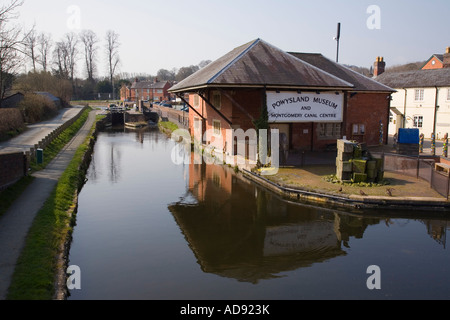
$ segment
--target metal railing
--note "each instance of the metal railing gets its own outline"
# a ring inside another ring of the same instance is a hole
[[[384,158],[384,170],[387,171],[394,172],[424,180],[430,183],[430,187],[448,200],[449,199],[450,181],[450,177],[449,173],[445,173],[440,171],[436,171],[435,168],[436,158],[428,158],[408,156],[396,154],[382,153],[377,155]]]

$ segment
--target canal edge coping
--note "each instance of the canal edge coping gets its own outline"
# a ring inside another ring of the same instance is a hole
[[[419,211],[446,211],[450,210],[450,202],[436,198],[422,197],[398,197],[394,198],[379,196],[366,196],[350,195],[347,197],[324,193],[316,191],[310,191],[285,187],[275,183],[257,174],[246,169],[240,169],[245,177],[274,192],[286,198],[300,203],[305,202],[310,204],[313,203],[322,205],[335,206],[348,209],[378,209],[382,208],[410,210]]]

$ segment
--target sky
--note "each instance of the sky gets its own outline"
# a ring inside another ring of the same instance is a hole
[[[36,31],[50,33],[54,42],[58,41],[67,33],[89,29],[95,32],[101,40],[99,54],[99,77],[107,75],[104,54],[104,41],[107,30],[113,30],[119,34],[120,72],[156,75],[159,69],[169,70],[197,64],[204,60],[216,60],[236,47],[259,38],[285,51],[320,53],[332,60],[336,59],[337,41],[332,38],[336,36],[337,24],[341,23],[341,35],[339,43],[339,63],[370,68],[377,56],[383,56],[387,67],[410,62],[424,61],[436,53],[444,53],[446,47],[450,46],[446,23],[450,12],[450,0],[369,0],[308,0],[191,0],[146,0],[26,0],[18,10],[19,16],[16,22],[26,28],[35,27]],[[81,58],[77,73],[84,74]],[[0,0],[4,3],[11,0]]]

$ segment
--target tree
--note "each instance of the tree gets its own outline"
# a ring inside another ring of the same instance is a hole
[[[157,73],[157,78],[162,81],[174,81],[175,79],[175,72],[164,69],[160,69]]]
[[[109,77],[111,85],[113,89],[113,99],[115,99],[114,94],[114,85],[113,81],[116,69],[120,61],[119,54],[118,50],[120,46],[119,39],[119,35],[115,31],[109,30],[106,35],[106,48],[107,58],[109,73]]]
[[[62,78],[71,80],[72,84],[74,83],[74,78],[76,62],[78,57],[78,50],[77,46],[79,42],[77,37],[75,33],[71,32],[66,34],[62,40],[56,43],[54,54],[54,58],[57,68],[56,73]]]
[[[84,53],[87,75],[87,79],[90,81],[94,81],[94,74],[96,70],[95,61],[96,63],[96,57],[98,38],[94,32],[90,30],[85,30],[81,32],[80,39],[84,46]]]
[[[23,4],[23,0],[13,0],[8,4],[0,6],[0,101],[4,98],[7,90],[12,85],[12,78],[17,72],[22,63],[22,56],[21,56],[23,44],[22,30],[17,26],[10,26],[9,24],[11,20],[17,18],[16,9]]]
[[[25,54],[30,58],[34,72],[36,72],[36,65],[38,58],[37,48],[38,44],[38,37],[33,27],[28,33],[25,37],[24,40]]]
[[[183,67],[179,69],[177,75],[176,74],[176,79],[177,81],[181,81],[194,73],[200,69],[199,66],[196,66],[192,65],[188,67]]]
[[[49,56],[52,44],[52,40],[50,35],[42,32],[43,33],[40,33],[37,39],[38,62],[42,67],[43,71],[46,73],[49,60]]]

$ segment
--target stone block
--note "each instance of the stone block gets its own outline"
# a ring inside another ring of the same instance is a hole
[[[352,175],[352,173],[351,172],[347,172],[337,171],[337,175],[336,173],[337,178],[341,181],[351,181]]]
[[[342,161],[338,159],[337,162],[337,171],[348,172],[352,172],[352,162],[348,161]]]
[[[337,157],[340,161],[348,161],[352,159],[353,157],[353,152],[345,152],[338,150]]]
[[[367,160],[354,159],[350,162],[352,162],[352,168],[353,172],[358,173],[362,173],[362,174],[366,172],[366,170]]]
[[[347,153],[348,152],[353,153],[354,143],[346,140],[344,140],[340,139],[342,140],[337,140],[337,150],[343,152]]]
[[[361,173],[353,173],[353,180],[355,183],[362,182],[366,182],[367,180],[367,174]]]

